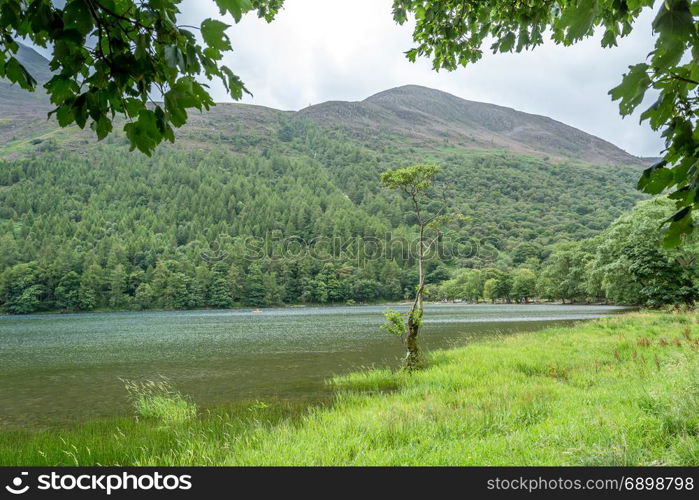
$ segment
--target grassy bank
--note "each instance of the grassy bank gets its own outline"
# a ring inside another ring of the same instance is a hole
[[[429,369],[412,375],[382,371],[357,373],[331,381],[337,393],[333,406],[304,408],[297,405],[254,403],[192,415],[183,399],[174,398],[171,409],[166,398],[153,404],[141,400],[140,417],[94,422],[64,431],[40,432],[0,432],[0,464],[317,464],[394,465],[411,464],[546,465],[699,464],[699,314],[632,313],[566,328],[555,328],[433,353]]]

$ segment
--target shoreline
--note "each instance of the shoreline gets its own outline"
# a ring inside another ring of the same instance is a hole
[[[251,306],[245,306],[226,308],[203,308],[181,309],[98,309],[86,311],[53,310],[32,312],[28,314],[12,314],[0,311],[0,317],[17,318],[47,315],[79,315],[102,314],[132,313],[167,312],[200,312],[209,311],[214,312],[237,311],[263,311],[273,309],[335,308],[348,307],[383,306],[404,306],[411,305],[411,301],[388,301],[384,302],[344,304],[339,303],[325,304],[320,303],[290,304],[257,307]],[[622,304],[600,303],[590,303],[586,302],[572,303],[537,301],[530,301],[525,303],[509,302],[490,302],[484,301],[480,302],[434,301],[424,301],[425,305],[483,306],[537,306],[542,305],[580,307],[589,306],[599,306],[637,309],[641,306]]]

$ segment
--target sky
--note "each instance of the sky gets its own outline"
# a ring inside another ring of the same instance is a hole
[[[658,156],[663,148],[663,141],[646,123],[639,125],[638,115],[622,119],[607,92],[618,84],[629,65],[644,61],[654,42],[651,31],[652,11],[646,11],[639,20],[633,33],[611,49],[602,49],[597,36],[571,47],[561,47],[549,42],[533,51],[516,54],[492,54],[487,50],[479,63],[451,72],[433,72],[430,60],[423,59],[411,64],[403,54],[412,47],[412,25],[398,26],[391,17],[391,0],[285,0],[284,8],[270,25],[251,12],[237,26],[229,16],[229,33],[234,51],[225,57],[225,63],[242,78],[253,97],[245,96],[243,102],[287,110],[295,110],[330,100],[357,101],[384,90],[407,84],[417,84],[445,91],[465,99],[496,104],[535,114],[545,115],[607,140],[633,154],[641,156]],[[196,24],[208,17],[222,18],[212,0],[184,0],[181,23]],[[216,102],[230,101],[222,86],[216,84],[212,89]]]

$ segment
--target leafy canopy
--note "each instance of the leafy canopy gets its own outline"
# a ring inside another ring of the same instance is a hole
[[[413,198],[418,197],[426,192],[432,186],[434,178],[440,173],[440,167],[436,165],[422,164],[417,164],[413,166],[386,171],[381,174],[381,181],[388,189],[397,189]]]
[[[46,0],[3,0],[0,4],[0,75],[27,90],[34,90],[38,83],[14,56],[19,48],[17,39],[27,38],[35,44],[52,50],[51,69],[56,74],[44,85],[55,107],[49,115],[55,115],[61,127],[74,123],[83,129],[88,123],[100,140],[112,131],[114,118],[118,115],[128,118],[124,130],[132,146],[149,155],[163,139],[174,141],[174,129],[186,123],[188,109],[207,109],[214,104],[205,84],[196,78],[202,75],[208,80],[219,79],[234,99],[240,99],[246,90],[241,80],[225,65],[220,64],[224,52],[232,49],[225,31],[230,25],[215,19],[206,19],[197,27],[177,25],[180,0],[68,0],[61,2]],[[283,0],[214,0],[222,15],[230,14],[237,23],[245,12],[256,9],[259,16],[271,21]],[[200,32],[203,44],[198,42],[196,31]]]

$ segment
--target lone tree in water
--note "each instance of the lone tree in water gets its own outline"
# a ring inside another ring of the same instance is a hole
[[[417,224],[419,228],[418,249],[418,274],[419,278],[414,301],[405,318],[399,312],[389,309],[385,312],[386,322],[383,327],[388,332],[401,336],[407,352],[404,362],[404,368],[412,370],[419,367],[422,363],[418,340],[419,331],[422,324],[423,312],[423,299],[425,284],[425,254],[430,245],[426,243],[426,231],[442,219],[441,213],[433,214],[429,213],[426,206],[431,200],[430,194],[434,179],[440,171],[440,167],[433,165],[418,164],[413,166],[385,172],[381,174],[381,181],[387,188],[399,190],[403,196],[411,202]]]

